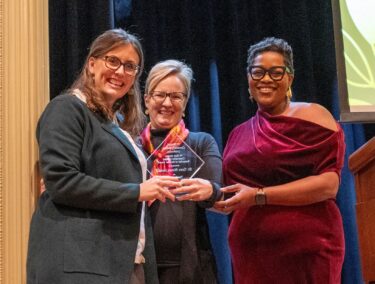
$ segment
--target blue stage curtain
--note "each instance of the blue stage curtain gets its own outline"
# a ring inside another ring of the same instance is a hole
[[[189,115],[188,115],[187,119],[185,117],[185,121],[187,120],[187,124],[190,130],[193,131],[200,131],[200,110],[199,97],[193,89],[191,92],[187,108],[188,110]]]
[[[232,271],[230,254],[227,237],[228,225],[228,216],[220,214],[207,210],[206,215],[209,227],[210,238],[217,266],[218,280],[220,284],[232,284]],[[220,113],[219,92],[217,81],[217,71],[215,66],[211,66],[210,69],[211,95],[211,104],[212,114],[216,116],[213,120],[217,125],[214,127],[215,131],[212,131],[214,137],[217,141],[221,141]],[[188,103],[188,126],[191,131],[197,132],[201,131],[199,109],[200,109],[199,96],[193,90]],[[221,144],[218,143],[219,149],[221,150]]]
[[[356,202],[356,196],[354,178],[348,167],[348,160],[351,154],[365,143],[365,139],[364,130],[362,124],[341,124],[345,134],[346,151],[345,152],[345,162],[341,177],[341,181],[337,197],[337,203],[342,214],[345,237],[345,257],[342,272],[342,284],[358,284],[363,283],[360,258],[358,237],[355,206]],[[338,121],[339,115],[339,104],[337,84],[337,80],[333,80],[332,102],[332,113]]]
[[[220,102],[219,79],[217,66],[216,62],[212,58],[209,65],[210,84],[211,112],[211,132],[218,144],[220,150],[224,149],[223,148],[222,141],[222,136],[221,113],[221,107]]]
[[[349,156],[365,142],[363,129],[362,125],[344,124],[343,127],[345,134],[346,149],[345,158],[345,164],[342,171],[340,188],[337,197],[337,202],[342,215],[345,235],[345,256],[342,274],[342,283],[344,284],[363,283],[361,269],[357,228],[355,207],[356,199],[353,175],[348,168],[348,160]]]
[[[69,88],[79,73],[81,69],[88,52],[88,49],[93,39],[106,30],[107,30],[115,27],[114,5],[113,0],[94,0],[90,1],[74,0],[60,0],[58,1],[49,1],[49,41],[50,63],[50,98],[57,96],[65,89]]]
[[[216,259],[218,269],[219,281],[221,283],[232,283],[232,274],[230,253],[227,236],[228,226],[228,216],[207,211],[207,218],[209,223],[211,240]],[[219,82],[217,66],[215,60],[211,60],[209,67],[210,94],[211,102],[211,132],[218,144],[220,150],[222,150],[222,139],[221,112]]]

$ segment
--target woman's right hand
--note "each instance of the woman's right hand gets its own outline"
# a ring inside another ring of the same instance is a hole
[[[231,197],[223,201],[219,201],[215,203],[214,207],[215,209],[225,213],[230,213],[235,210],[250,207],[255,205],[255,195],[258,188],[249,187],[243,184],[238,183],[236,184],[221,188],[221,190],[224,194],[229,193],[234,193]]]
[[[157,199],[165,203],[166,198],[167,198],[173,201],[175,200],[175,196],[170,192],[169,188],[175,188],[183,186],[177,177],[167,176],[155,176],[140,184],[140,192],[139,201],[148,201]]]

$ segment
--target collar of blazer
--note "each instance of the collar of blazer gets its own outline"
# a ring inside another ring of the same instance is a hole
[[[96,116],[101,123],[102,127],[108,132],[120,141],[133,155],[136,159],[138,161],[139,161],[138,157],[130,141],[118,126],[111,122],[106,120],[103,120],[103,117],[96,115]],[[73,91],[73,95],[77,97],[79,99],[86,104],[86,98],[79,89],[74,89]],[[122,121],[124,117],[119,114],[116,114],[115,120],[116,119]]]
[[[110,121],[106,121],[102,123],[102,128],[112,135],[122,143],[133,155],[136,159],[138,162],[138,157],[134,148],[129,140],[119,127]]]

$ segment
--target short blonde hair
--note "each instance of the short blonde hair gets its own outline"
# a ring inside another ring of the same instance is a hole
[[[184,86],[187,97],[187,102],[190,96],[191,86],[191,82],[193,79],[193,71],[189,66],[182,62],[174,59],[162,61],[152,67],[146,80],[145,89],[145,94],[147,95],[154,90],[159,83],[167,77],[171,75],[176,75],[182,82]]]

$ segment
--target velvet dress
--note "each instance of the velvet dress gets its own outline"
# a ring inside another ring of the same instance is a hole
[[[340,283],[341,271],[344,255],[344,236],[341,216],[334,198],[317,203],[303,206],[278,206],[274,205],[256,206],[235,211],[229,230],[229,240],[236,284],[253,283]],[[231,132],[223,157],[223,169],[224,183],[228,185],[239,183],[254,187],[264,187],[283,184],[306,177],[327,172],[336,172],[339,176],[343,164],[345,148],[343,131],[338,124],[338,131],[333,131],[311,122],[296,118],[283,116],[273,116],[259,110],[255,116],[237,127]]]

